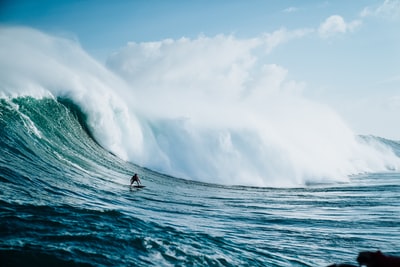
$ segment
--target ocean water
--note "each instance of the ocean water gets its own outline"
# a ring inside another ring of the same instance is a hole
[[[362,136],[354,133],[342,118],[328,106],[305,97],[295,81],[288,80],[282,67],[264,62],[257,55],[257,45],[250,40],[239,40],[230,36],[204,37],[138,44],[133,43],[111,55],[104,65],[89,56],[76,41],[50,35],[28,28],[2,26],[0,33],[0,266],[324,266],[334,263],[354,263],[359,251],[379,249],[385,253],[400,255],[400,141],[373,136]],[[133,173],[138,173],[146,188],[130,190],[129,181]],[[215,55],[225,55],[216,62]]]
[[[379,250],[396,255],[400,250],[400,230],[399,171],[353,175],[348,182],[316,183],[300,187],[282,188],[239,186],[200,182],[164,175],[122,160],[101,147],[92,137],[85,123],[85,113],[69,99],[18,97],[0,100],[0,236],[0,260],[2,266],[325,266],[332,263],[354,263],[359,250]],[[131,190],[128,185],[130,177],[135,171],[140,175],[145,188]],[[373,138],[392,149],[398,155],[400,151],[399,142]]]

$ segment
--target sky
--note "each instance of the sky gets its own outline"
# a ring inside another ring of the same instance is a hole
[[[231,36],[240,41],[261,40],[266,43],[258,60],[279,66],[287,72],[287,79],[292,80],[301,85],[304,96],[333,108],[351,127],[357,134],[371,134],[400,141],[400,0],[326,1],[284,1],[264,0],[242,1],[235,0],[171,1],[152,0],[148,1],[136,1],[120,0],[116,1],[96,0],[68,1],[35,1],[3,0],[0,4],[0,24],[28,26],[46,33],[76,40],[86,52],[105,65],[109,64],[113,54],[120,52],[131,43],[142,44],[187,38],[194,41],[202,37],[213,38],[220,35]]]

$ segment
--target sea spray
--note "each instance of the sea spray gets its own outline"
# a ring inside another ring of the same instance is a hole
[[[351,174],[399,169],[400,161],[390,149],[361,141],[331,107],[306,99],[302,93],[306,84],[287,79],[287,70],[280,65],[268,63],[268,54],[272,48],[272,40],[264,37],[242,40],[229,36],[219,35],[213,38],[201,36],[193,40],[185,38],[147,43],[131,43],[109,57],[107,65],[130,84],[133,91],[141,100],[141,117],[151,125],[153,139],[160,149],[159,153],[165,161],[163,165],[148,164],[154,169],[177,176],[221,183],[269,186],[290,186],[313,182],[346,181]]]
[[[281,66],[261,61],[267,59],[270,45],[262,38],[240,40],[232,36],[200,37],[194,40],[184,39],[129,45],[110,56],[107,65],[113,72],[92,59],[76,42],[62,38],[47,35],[32,29],[15,27],[2,27],[0,37],[0,64],[3,71],[0,75],[0,90],[3,96],[29,95],[39,97],[67,98],[76,103],[87,116],[87,125],[98,143],[121,158],[164,173],[189,179],[226,184],[270,186],[296,186],[314,182],[345,181],[352,174],[400,169],[400,159],[387,146],[361,141],[332,109],[305,98],[302,94],[305,84],[287,79],[287,70]]]

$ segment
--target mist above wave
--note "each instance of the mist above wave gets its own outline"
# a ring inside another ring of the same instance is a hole
[[[220,35],[212,38],[201,36],[196,39],[165,40],[151,43],[131,43],[108,57],[107,66],[112,72],[91,58],[76,42],[44,34],[32,29],[2,27],[0,38],[1,42],[0,65],[5,71],[0,74],[0,90],[6,95],[28,94],[38,96],[61,96],[73,99],[88,116],[88,126],[99,143],[122,158],[168,174],[190,179],[227,184],[270,186],[294,186],[311,182],[344,181],[350,174],[400,169],[400,159],[386,146],[377,142],[359,140],[353,132],[331,108],[305,98],[302,93],[306,85],[287,79],[287,70],[281,66],[268,62],[268,54],[276,42],[270,35],[241,40],[231,36]],[[299,33],[287,33],[292,39]]]

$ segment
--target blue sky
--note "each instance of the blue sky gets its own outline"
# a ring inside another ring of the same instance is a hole
[[[252,37],[284,27],[289,29],[304,28],[315,28],[329,16],[337,14],[348,20],[352,20],[358,17],[360,12],[366,7],[377,8],[383,1],[267,1],[263,0],[249,1],[226,0],[222,1],[162,1],[158,0],[144,1],[109,1],[105,0],[61,1],[44,0],[40,1],[6,1],[2,5],[0,22],[27,25],[48,32],[60,33],[76,35],[83,47],[90,51],[113,49],[120,47],[129,41],[139,42],[160,40],[166,38],[195,37],[201,34],[212,36],[223,33],[230,34],[243,38]]]
[[[183,37],[195,39],[201,36],[213,37],[219,34],[232,35],[239,39],[248,39],[266,37],[272,49],[262,56],[266,62],[276,64],[286,69],[288,73],[288,78],[305,84],[304,95],[334,108],[352,127],[357,133],[377,135],[400,140],[400,68],[400,0],[332,1],[264,1],[260,0],[248,1],[213,1],[209,0],[199,1],[108,1],[104,0],[70,1],[6,1],[0,3],[0,23],[8,25],[22,25],[32,27],[48,33],[76,39],[87,52],[101,62],[106,62],[110,54],[121,49],[129,42],[139,43],[160,41],[169,38],[176,40]]]

